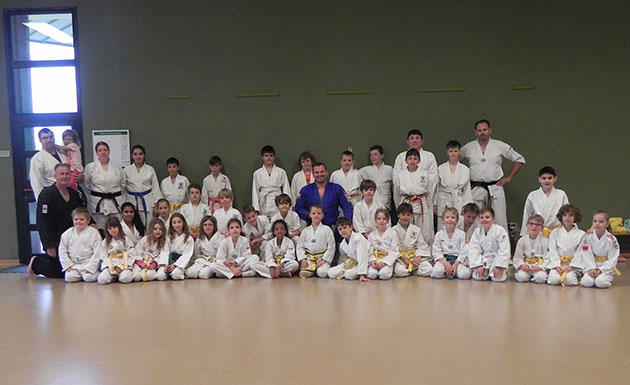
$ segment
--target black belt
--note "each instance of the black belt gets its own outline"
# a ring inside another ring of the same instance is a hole
[[[497,184],[499,180],[494,181],[490,182],[476,181],[471,181],[473,180],[470,181],[471,189],[472,189],[476,187],[480,187],[484,189],[488,192],[488,195],[490,195],[489,186],[495,185]]]
[[[95,212],[100,214],[100,208],[101,202],[105,199],[112,199],[117,209],[120,213],[120,209],[117,201],[115,198],[120,196],[122,195],[121,191],[120,191],[113,193],[103,193],[90,190],[91,195],[101,198],[98,202],[96,206]]]

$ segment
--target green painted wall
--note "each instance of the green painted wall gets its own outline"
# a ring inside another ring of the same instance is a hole
[[[235,187],[238,207],[250,200],[252,171],[260,165],[259,148],[266,143],[276,146],[278,162],[291,176],[297,169],[297,154],[308,148],[332,170],[338,168],[338,154],[349,145],[354,147],[359,167],[367,163],[367,147],[377,143],[384,145],[389,163],[405,146],[405,131],[417,127],[425,133],[425,148],[435,153],[439,163],[445,161],[444,144],[448,139],[473,140],[473,121],[485,117],[493,123],[494,137],[508,142],[526,157],[527,163],[514,182],[507,186],[509,221],[520,222],[523,202],[528,192],[537,188],[536,172],[547,163],[559,171],[558,187],[567,191],[569,198],[587,214],[581,225],[586,228],[591,211],[602,208],[617,216],[630,217],[626,200],[630,186],[624,160],[630,134],[625,126],[630,120],[628,102],[630,49],[628,44],[630,3],[615,1],[590,2],[496,1],[286,1],[264,2],[241,0],[230,1],[148,2],[113,0],[105,2],[73,1],[78,5],[83,117],[86,139],[94,129],[129,128],[133,143],[146,145],[149,162],[157,168],[160,179],[165,176],[164,160],[172,155],[181,159],[184,175],[199,183],[206,174],[208,157],[219,154]],[[0,95],[2,147],[8,147],[7,95]],[[17,250],[12,232],[2,235],[0,257],[13,257]],[[424,87],[464,87],[464,93],[423,94],[417,91]],[[3,1],[4,8],[67,3],[59,1]],[[370,95],[326,96],[326,90],[370,89]],[[281,96],[270,98],[235,98],[240,92],[279,92]],[[0,227],[14,228],[14,215],[0,217]],[[1,186],[2,195],[13,198],[12,182]],[[513,85],[535,85],[535,91],[512,91]],[[191,94],[190,100],[168,100],[168,94]],[[0,169],[11,174],[10,160],[0,158]]]

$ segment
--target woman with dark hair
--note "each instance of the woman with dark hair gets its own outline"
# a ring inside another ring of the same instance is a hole
[[[100,141],[95,146],[97,159],[85,166],[84,175],[84,182],[87,192],[88,208],[98,228],[104,230],[106,221],[110,217],[115,216],[120,219],[120,206],[124,201],[124,195],[126,184],[126,179],[125,174],[120,166],[110,161],[109,157],[110,153],[109,145],[105,142]]]
[[[146,151],[142,145],[134,145],[131,150],[131,156],[134,163],[124,168],[127,180],[127,194],[126,201],[130,202],[134,204],[142,220],[145,225],[151,218],[152,209],[156,201],[162,197],[159,183],[154,168],[146,163],[145,155]]]

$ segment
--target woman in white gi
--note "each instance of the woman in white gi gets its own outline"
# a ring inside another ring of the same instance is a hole
[[[121,205],[122,221],[120,221],[123,231],[124,235],[130,240],[132,247],[136,245],[139,241],[145,234],[145,226],[142,221],[138,213],[133,204],[129,202],[126,202]]]
[[[390,228],[390,216],[388,210],[384,208],[380,208],[376,210],[374,217],[377,228],[368,235],[369,251],[369,264],[367,276],[370,279],[379,279],[384,280],[391,279],[393,274],[394,265],[399,257],[399,244],[398,237],[395,231]]]
[[[494,210],[490,208],[485,208],[480,210],[479,221],[481,226],[475,230],[468,246],[468,255],[471,268],[473,272],[472,277],[475,280],[486,280],[490,278],[494,282],[504,282],[507,278],[507,269],[509,264],[510,254],[510,245],[508,233],[503,227],[494,223],[495,215]]]
[[[428,277],[431,274],[433,267],[430,262],[431,257],[430,250],[422,235],[420,228],[412,224],[413,208],[409,203],[402,203],[397,207],[398,223],[392,228],[398,236],[400,257],[396,262],[394,269],[394,277],[406,277],[412,274]]]
[[[84,208],[80,207],[73,210],[72,214],[73,222],[73,227],[67,230],[62,234],[59,245],[59,257],[62,270],[65,274],[65,278],[66,282],[77,282],[82,281],[89,282],[93,282],[97,280],[98,270],[100,260],[96,254],[102,239],[99,232],[89,225],[90,219],[89,212]]]
[[[280,219],[273,222],[272,227],[274,237],[267,242],[265,246],[266,264],[270,271],[270,279],[276,279],[282,277],[291,278],[293,273],[297,271],[299,267],[296,258],[295,245],[293,241],[287,237],[288,229],[287,223]]]
[[[145,226],[151,218],[154,204],[158,199],[162,198],[162,195],[157,177],[154,168],[146,163],[145,158],[146,151],[142,145],[134,145],[131,151],[131,155],[134,163],[125,167],[127,196],[126,201],[133,202]]]
[[[343,238],[340,244],[340,263],[328,270],[328,274],[329,278],[338,280],[343,279],[350,280],[354,280],[358,278],[362,282],[368,282],[371,280],[367,278],[368,262],[369,244],[363,235],[352,231],[352,223],[348,218],[342,217],[337,220],[337,229]]]
[[[169,256],[169,245],[166,239],[166,227],[163,221],[158,218],[154,218],[149,224],[147,228],[147,233],[136,245],[134,249],[136,254],[136,258],[133,270],[133,281],[153,281],[157,276],[158,263],[162,260],[168,260]]]
[[[446,208],[441,215],[443,222],[443,229],[436,234],[432,247],[432,253],[434,261],[434,266],[431,275],[432,278],[440,279],[445,277],[450,280],[454,278],[463,279],[470,279],[471,275],[468,258],[466,252],[466,232],[456,228],[458,221],[458,211],[454,208]]]
[[[165,280],[169,277],[174,280],[183,280],[185,277],[185,271],[189,264],[193,255],[194,249],[194,240],[188,228],[187,222],[181,213],[176,213],[171,216],[168,232],[169,253],[168,258],[164,258],[159,261],[159,267],[157,273],[157,279],[161,281]]]
[[[219,277],[224,277],[230,279],[234,277],[253,277],[258,274],[266,278],[270,278],[270,274],[269,269],[264,262],[260,261],[258,256],[251,254],[251,250],[249,240],[241,234],[242,228],[241,222],[237,218],[233,218],[228,221],[227,227],[229,236],[223,239],[219,245],[217,252],[216,260],[212,267],[213,272]]]
[[[104,229],[107,218],[114,216],[119,217],[120,206],[124,201],[126,182],[126,176],[120,166],[110,161],[109,157],[110,153],[110,149],[108,144],[104,142],[98,142],[95,146],[97,156],[97,160],[86,165],[84,171],[84,185],[87,191],[88,207],[97,225],[100,229]]]
[[[519,239],[512,259],[515,270],[515,278],[517,282],[528,282],[532,281],[539,284],[547,283],[548,275],[546,270],[549,266],[548,255],[548,238],[544,237],[542,233],[544,219],[541,215],[535,214],[529,217],[526,223],[528,233]]]
[[[196,279],[194,278],[207,279],[214,276],[211,267],[215,261],[218,247],[221,241],[225,238],[221,233],[217,231],[217,220],[212,216],[204,216],[200,223],[200,232],[199,236],[195,241],[195,247],[193,256],[194,260],[193,264],[186,270],[186,278]]]
[[[113,217],[108,219],[106,226],[106,238],[102,240],[99,248],[97,254],[100,261],[100,273],[97,279],[99,284],[109,284],[116,280],[122,283],[128,283],[132,282],[133,276],[132,270],[135,259],[135,255],[131,240],[125,235],[120,220],[117,218]]]
[[[412,223],[420,228],[425,241],[431,244],[434,234],[432,217],[433,213],[432,207],[428,204],[433,201],[431,195],[435,185],[435,181],[430,178],[427,171],[418,167],[420,159],[419,151],[412,149],[407,152],[406,162],[407,167],[394,175],[394,200],[397,207],[402,203],[409,203],[413,209],[413,218]]]
[[[455,208],[458,213],[462,211],[462,207],[467,204],[473,202],[470,184],[469,168],[459,162],[460,150],[461,144],[455,140],[451,140],[446,144],[447,150],[448,161],[442,164],[438,168],[438,173],[437,196],[435,200],[433,209],[438,218],[438,228],[441,229],[444,224],[441,215],[446,208]]]
[[[578,228],[577,224],[582,218],[581,211],[575,205],[567,204],[561,207],[557,214],[557,218],[561,221],[562,227],[556,229],[551,232],[549,240],[548,252],[549,268],[547,283],[551,285],[574,286],[578,285],[579,281],[578,272],[569,267],[569,265],[573,259],[576,252],[585,233],[584,231]]]
[[[616,266],[620,251],[618,242],[615,236],[610,233],[609,218],[608,214],[603,211],[596,211],[593,216],[592,226],[593,230],[587,232],[584,236],[576,253],[574,258],[569,266],[578,270],[583,274],[580,284],[584,287],[611,288],[614,275],[621,275]]]
[[[275,165],[275,151],[273,147],[269,145],[265,145],[261,150],[261,157],[263,164],[259,169],[254,172],[252,186],[252,204],[259,213],[266,216],[269,220],[277,211],[275,204],[275,198],[282,193],[290,194],[290,187],[285,170]]]

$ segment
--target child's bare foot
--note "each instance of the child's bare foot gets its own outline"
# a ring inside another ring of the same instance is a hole
[[[35,277],[35,273],[34,272],[32,269],[32,264],[36,256],[32,256],[29,262],[29,264],[27,268],[27,271],[29,275],[29,277],[33,278]]]

